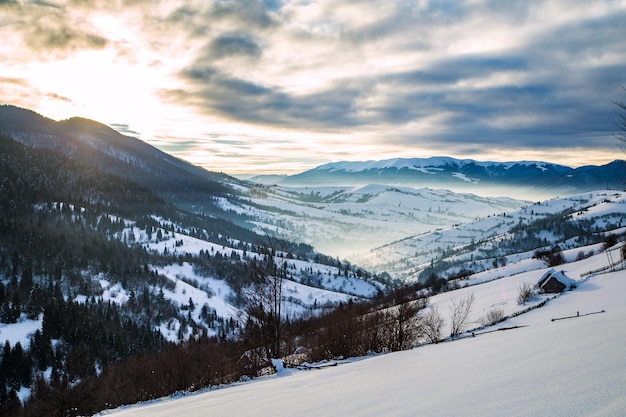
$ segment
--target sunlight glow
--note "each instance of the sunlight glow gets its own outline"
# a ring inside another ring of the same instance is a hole
[[[530,157],[574,166],[606,163],[620,156],[611,135],[615,122],[611,99],[621,99],[620,78],[626,69],[626,52],[620,42],[626,8],[624,2],[577,3],[554,1],[531,6],[523,2],[492,5],[470,0],[454,3],[389,1],[353,2],[323,0],[315,2],[285,1],[279,4],[226,2],[180,2],[105,4],[94,2],[9,2],[0,6],[1,102],[29,108],[54,119],[85,117],[132,132],[147,142],[208,169],[234,173],[296,173],[330,161],[442,155],[499,161]]]

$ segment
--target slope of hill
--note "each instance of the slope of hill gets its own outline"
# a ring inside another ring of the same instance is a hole
[[[0,108],[0,132],[30,147],[47,149],[108,174],[112,174],[133,182],[156,193],[180,207],[219,216],[225,215],[215,208],[212,199],[218,195],[225,196],[233,190],[226,184],[239,181],[223,174],[210,172],[175,158],[135,138],[122,135],[110,128],[97,122],[80,118],[74,118],[56,122],[31,111],[3,104]]]
[[[127,138],[98,123],[81,119],[55,122],[25,110],[0,106],[0,339],[5,342],[0,357],[0,415],[13,415],[31,395],[22,415],[61,415],[92,412],[109,404],[130,403],[194,387],[203,387],[261,374],[268,359],[292,352],[318,358],[402,349],[407,343],[394,341],[387,321],[406,294],[415,297],[420,286],[390,291],[395,285],[437,278],[439,291],[483,283],[517,273],[508,283],[514,283],[556,259],[590,266],[599,251],[622,238],[625,201],[624,192],[595,192],[533,205],[509,198],[487,198],[441,190],[372,185],[353,187],[268,187],[209,172],[173,158],[133,138]],[[372,267],[370,271],[338,259],[337,252]],[[432,297],[432,307],[450,302],[452,292]],[[498,303],[486,292],[480,304],[484,310]],[[506,300],[505,315],[524,309]],[[315,251],[311,245],[333,252],[331,257]],[[199,357],[207,366],[195,366]],[[624,255],[616,249],[615,260]]]
[[[247,322],[246,307],[251,303],[243,293],[262,286],[269,275],[278,276],[285,281],[281,295],[285,314],[292,318],[324,311],[342,302],[377,295],[386,285],[365,271],[315,252],[311,247],[257,234],[223,220],[184,211],[131,180],[108,173],[44,148],[26,146],[0,133],[0,339],[4,349],[0,355],[0,415],[14,415],[31,393],[42,403],[47,415],[53,415],[48,396],[77,385],[120,361],[170,350],[174,345],[212,336],[226,339],[255,326]],[[60,403],[55,412],[62,412],[64,402]]]
[[[603,241],[608,233],[622,234],[626,212],[626,193],[618,191],[597,191],[569,197],[550,200],[533,204],[516,211],[504,213],[448,228],[406,238],[377,248],[367,255],[353,260],[374,271],[382,269],[400,279],[411,281],[419,279],[424,283],[432,273],[447,278],[459,277],[533,257],[536,250],[554,252],[593,242]]]
[[[264,415],[287,416],[343,416],[347,415],[376,416],[426,415],[431,416],[490,416],[513,415],[621,416],[626,408],[624,370],[626,364],[623,343],[626,338],[626,305],[623,301],[626,284],[625,270],[583,277],[584,272],[606,266],[607,255],[600,250],[596,255],[566,265],[566,272],[579,283],[578,288],[548,301],[544,306],[505,321],[491,328],[476,331],[457,341],[422,346],[412,350],[352,361],[318,371],[283,370],[274,376],[217,390],[163,399],[150,403],[106,412],[102,415],[119,417],[187,415],[191,417],[203,415],[208,409],[215,416],[249,416]],[[505,266],[500,279],[431,297],[431,306],[445,313],[451,298],[473,293],[475,297],[471,320],[476,327],[479,317],[495,307],[513,308],[518,305],[515,300],[517,286],[523,282],[535,283],[545,270],[530,271],[522,274],[516,269],[507,271]],[[598,251],[594,246],[580,249]]]
[[[47,149],[100,172],[123,178],[148,190],[175,206],[213,218],[213,228],[219,228],[221,233],[232,238],[250,241],[251,237],[243,229],[251,230],[263,234],[270,232],[284,238],[313,245],[320,251],[342,257],[363,252],[406,236],[469,221],[481,216],[519,208],[523,203],[507,198],[482,198],[467,194],[459,195],[442,190],[413,190],[406,188],[379,186],[367,186],[343,188],[281,188],[261,186],[222,174],[210,172],[172,157],[135,138],[124,136],[97,122],[78,118],[56,122],[28,110],[6,105],[0,107],[0,132],[31,148]]]
[[[280,178],[268,178],[275,184],[290,186],[355,186],[375,183],[419,188],[424,187],[444,188],[459,192],[471,192],[483,195],[503,195],[510,196],[514,189],[515,196],[532,200],[573,194],[601,189],[619,188],[623,186],[623,179],[626,169],[624,161],[615,161],[603,166],[589,166],[573,168],[551,163],[532,161],[506,162],[484,162],[467,159],[463,160],[447,157],[434,157],[430,158],[395,159],[376,161],[329,163],[301,173]],[[252,177],[252,181],[265,182],[265,177]]]
[[[252,185],[246,190],[241,192],[241,199],[235,203],[223,201],[222,208],[246,214],[255,221],[258,226],[291,240],[298,240],[313,245],[321,252],[350,259],[367,257],[372,249],[406,237],[473,221],[477,218],[515,210],[529,203],[511,198],[482,197],[465,193],[455,193],[447,190],[417,189],[379,185],[371,185],[355,187],[288,187]]]

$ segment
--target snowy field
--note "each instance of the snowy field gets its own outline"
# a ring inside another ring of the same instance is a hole
[[[475,338],[467,334],[462,339],[418,347],[413,350],[347,361],[336,366],[306,371],[284,370],[275,375],[214,390],[164,399],[143,405],[137,405],[102,413],[114,417],[217,416],[567,416],[625,416],[626,410],[626,271],[580,277],[606,259],[606,254],[602,253],[585,260],[564,265],[569,277],[579,281],[579,287],[551,300],[544,306],[505,321],[491,328],[475,331]],[[507,315],[521,307],[514,302],[519,284],[526,281],[536,282],[547,269],[536,269],[433,297],[430,302],[447,318],[449,300],[472,291],[476,299],[472,312],[472,320],[476,321],[486,310],[496,305],[503,306]],[[551,320],[579,315],[579,317]],[[494,330],[515,327],[508,330]]]

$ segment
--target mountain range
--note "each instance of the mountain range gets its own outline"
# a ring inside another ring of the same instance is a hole
[[[602,166],[585,166],[574,168],[552,163],[536,161],[498,162],[483,162],[470,159],[457,159],[449,157],[432,157],[430,158],[403,158],[375,161],[348,161],[328,163],[297,174],[285,176],[262,176],[252,177],[250,181],[282,185],[295,186],[328,185],[339,186],[377,184],[397,185],[418,188],[427,187],[444,188],[459,192],[471,192],[489,195],[503,195],[530,199],[568,195],[600,189],[623,189],[626,172],[626,163],[622,160],[617,160]]]
[[[403,186],[417,188],[444,188],[456,192],[469,192],[489,196],[503,196],[531,200],[570,195],[600,189],[623,189],[626,179],[626,161],[618,160],[599,166],[590,165],[574,168],[554,163],[535,161],[490,162],[441,156],[426,158],[400,158],[384,160],[331,162],[294,175],[259,175],[248,179],[254,183],[299,187],[322,186],[360,186],[372,184]],[[176,203],[180,207],[197,212],[212,213],[221,218],[225,213],[214,205],[214,197],[218,195],[235,196],[242,182],[234,177],[200,168],[172,156],[136,138],[125,136],[105,125],[88,119],[73,118],[56,122],[32,111],[4,104],[0,109],[0,131],[26,145],[54,149],[72,158],[91,164],[95,167],[133,181]]]

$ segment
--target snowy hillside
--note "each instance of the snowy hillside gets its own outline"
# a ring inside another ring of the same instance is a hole
[[[306,314],[322,312],[350,299],[371,298],[386,286],[377,280],[365,277],[357,269],[349,271],[343,263],[333,266],[293,257],[280,251],[274,259],[277,265],[285,267],[287,277],[284,282],[283,295],[283,314],[287,317],[299,317]],[[244,314],[234,301],[235,297],[232,286],[225,280],[199,270],[186,261],[162,266],[152,266],[155,272],[169,279],[169,285],[162,288],[154,285],[151,290],[155,292],[162,291],[163,298],[170,301],[187,316],[188,320],[204,327],[208,325],[208,334],[215,335],[229,319],[239,324]],[[186,234],[186,230],[170,231],[176,225],[159,218],[155,219],[163,226],[148,233],[135,223],[110,216],[111,222],[124,221],[127,226],[114,237],[131,245],[140,245],[152,252],[179,256],[183,259],[188,256],[197,258],[202,252],[213,258],[244,260],[259,259],[262,255],[240,248],[241,242],[230,240],[230,245],[217,244]],[[14,345],[19,341],[22,346],[29,347],[33,332],[42,329],[42,319],[30,320],[24,316],[16,323],[0,325],[0,340]],[[119,282],[113,283],[102,275],[91,278],[101,289],[102,296],[97,297],[105,302],[113,302],[119,305],[127,304],[134,295]],[[180,319],[172,318],[166,323],[162,323],[157,327],[166,339],[174,342],[192,337],[193,328],[189,323],[183,327]],[[90,294],[78,293],[73,299],[84,304]]]
[[[480,319],[489,309],[500,308],[508,316],[544,301],[545,305],[495,325],[468,333],[458,340],[421,346],[408,351],[341,362],[336,366],[306,371],[282,370],[276,375],[215,390],[174,397],[102,413],[108,416],[124,417],[185,415],[191,417],[204,415],[208,412],[215,416],[319,416],[381,416],[427,415],[432,416],[538,416],[622,416],[626,407],[624,370],[626,366],[626,328],[623,324],[626,319],[626,272],[620,264],[615,272],[588,275],[588,271],[601,269],[607,265],[607,254],[592,246],[580,249],[595,252],[593,256],[563,265],[566,274],[578,283],[578,287],[559,296],[537,296],[528,306],[519,306],[516,301],[518,286],[525,282],[534,284],[548,268],[521,270],[518,265],[503,266],[497,273],[501,278],[485,273],[471,277],[472,286],[432,297],[429,308],[436,308],[447,318],[451,300],[472,293],[475,298],[468,329],[480,326]]]
[[[255,186],[241,190],[248,198],[241,198],[238,206],[227,200],[221,200],[222,208],[249,215],[254,218],[260,230],[269,230],[288,239],[309,243],[322,253],[352,260],[368,253],[371,249],[406,237],[429,232],[459,224],[471,222],[478,218],[519,209],[529,202],[506,198],[481,197],[471,194],[460,194],[445,190],[403,188],[377,185],[355,187],[289,187]]]
[[[290,317],[297,317],[310,312],[334,306],[351,298],[373,297],[384,286],[379,282],[358,277],[355,272],[346,272],[339,266],[332,266],[301,259],[296,259],[286,253],[278,252],[274,259],[275,265],[284,266],[287,277],[284,284],[284,315]],[[157,272],[171,280],[170,289],[164,289],[164,297],[171,300],[183,308],[191,304],[199,307],[190,312],[190,317],[197,322],[201,322],[202,308],[213,313],[221,320],[240,320],[243,314],[233,301],[235,295],[231,286],[224,280],[204,273],[186,262],[156,268]],[[137,244],[144,246],[148,250],[180,256],[191,256],[196,257],[204,253],[214,257],[242,259],[260,259],[263,255],[241,248],[242,242],[232,241],[230,245],[221,245],[190,236],[184,230],[173,233],[164,228],[156,231],[155,235],[159,234],[162,238],[150,237],[130,221],[127,228],[119,235]],[[181,338],[181,334],[186,338],[191,335],[189,328],[181,333],[178,322],[168,326],[163,326],[159,329],[169,339],[175,341]],[[120,286],[115,297],[116,302],[127,302],[128,296]],[[169,224],[162,219],[158,219],[164,226]]]
[[[415,280],[433,265],[435,273],[450,277],[460,273],[466,275],[468,271],[476,272],[516,262],[532,262],[532,256],[537,248],[551,249],[555,244],[564,249],[580,246],[587,241],[601,240],[604,232],[621,233],[626,225],[626,193],[617,191],[600,191],[535,203],[513,212],[503,213],[460,225],[406,238],[375,249],[365,256],[353,259],[359,264],[374,271],[383,269],[398,278],[410,281]],[[534,260],[536,265],[544,265],[540,261]],[[578,250],[573,257],[578,256]]]
[[[507,162],[503,163],[493,162],[481,162],[470,159],[459,159],[448,157],[438,156],[440,157],[420,158],[398,158],[386,160],[356,161],[349,161],[330,163],[316,167],[314,170],[319,171],[335,171],[342,170],[348,172],[360,172],[367,171],[372,169],[381,170],[393,168],[398,170],[403,168],[410,169],[427,173],[434,173],[441,171],[442,167],[451,166],[462,168],[466,166],[479,166],[485,168],[497,166],[501,166],[505,169],[509,169],[515,165],[519,165],[531,167],[544,171],[551,169],[562,170],[567,170],[567,167],[555,164],[549,164],[544,162],[532,161]]]

